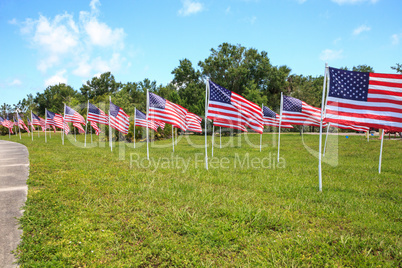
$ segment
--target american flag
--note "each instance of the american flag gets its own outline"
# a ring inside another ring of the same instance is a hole
[[[135,126],[146,127],[147,127],[147,125],[146,114],[137,109],[136,108],[135,117]],[[156,131],[157,131],[158,127],[156,121],[154,121],[148,120],[148,128],[152,129]]]
[[[370,73],[347,71],[333,68],[329,68],[329,77],[330,81],[326,109],[326,122],[337,123],[347,125],[355,125],[366,126],[378,129],[385,129],[398,132],[402,131],[402,75],[393,74]]]
[[[84,117],[77,112],[73,109],[68,106],[65,107],[65,111],[64,120],[67,122],[71,122],[76,123],[85,124],[85,120]]]
[[[261,107],[249,101],[243,97],[209,80],[210,92],[207,116],[210,119],[215,120],[219,119],[222,123],[226,121],[226,123],[236,125],[244,125],[259,133],[263,133],[263,121],[261,111]]]
[[[4,118],[0,116],[0,126],[5,126],[3,125],[4,119]]]
[[[35,131],[35,127],[34,126],[30,120],[31,119],[27,118],[28,126],[31,126],[32,130]]]
[[[42,131],[45,131],[45,120],[42,118],[36,115],[35,113],[31,112],[32,116],[32,123],[33,125],[37,125],[42,127]]]
[[[163,130],[165,127],[165,123],[157,120],[155,122],[158,126],[159,127]]]
[[[94,122],[106,125],[110,124],[109,123],[108,115],[105,114],[102,110],[98,108],[94,105],[90,103],[88,103],[88,121]]]
[[[213,125],[216,126],[220,127],[236,129],[240,130],[244,132],[248,132],[245,126],[241,125],[237,125],[232,123],[228,123],[228,121],[222,121],[218,119],[217,119],[213,121]]]
[[[101,131],[97,125],[96,122],[92,121],[90,121],[90,123],[93,129],[95,129],[96,135],[99,135]]]
[[[153,93],[149,92],[149,110],[148,119],[150,120],[161,121],[172,125],[185,131],[186,129],[186,115],[188,110],[179,105],[171,102]]]
[[[193,113],[188,112],[186,116],[187,129],[185,130],[190,131],[197,132],[201,133],[202,131],[201,125],[202,119],[202,118],[197,115]]]
[[[125,113],[123,109],[110,102],[110,127],[111,127],[119,131],[124,134],[128,134],[129,124],[130,126],[129,117],[126,113]]]
[[[349,129],[353,130],[366,132],[370,130],[370,128],[368,127],[363,126],[349,125],[344,125],[335,123],[331,123],[330,126],[333,127],[339,128],[342,129]]]
[[[19,113],[17,113],[18,123],[20,128],[24,128],[29,134],[30,132],[27,126],[26,126]]]
[[[75,127],[80,131],[78,132],[82,134],[85,133],[85,131],[81,124],[76,122],[74,122],[73,125]]]
[[[272,110],[265,106],[263,106],[263,124],[269,126],[279,127],[279,115],[272,111]],[[285,123],[281,123],[281,128],[292,128],[294,127],[290,125]]]
[[[311,106],[300,100],[299,99],[284,95],[283,98],[282,122],[286,124],[316,126],[320,127],[321,113],[321,109]],[[325,122],[322,123],[324,128],[326,126]]]
[[[7,118],[4,119],[3,123],[2,123],[4,127],[8,128],[10,133],[12,134],[13,133],[12,129],[14,125],[12,121],[10,121],[8,115]]]
[[[64,123],[63,117],[59,114],[57,114],[47,110],[47,114],[46,125],[50,125],[55,126],[62,129],[64,128],[63,125],[63,121]]]
[[[67,136],[68,134],[70,131],[70,130],[69,126],[67,122],[64,122],[64,132]],[[55,132],[54,126],[52,126],[54,130]]]

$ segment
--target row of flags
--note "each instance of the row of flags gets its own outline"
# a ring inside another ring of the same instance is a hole
[[[360,131],[368,131],[372,128],[402,132],[402,75],[354,72],[333,68],[326,66],[323,89],[322,109],[314,107],[299,99],[281,94],[280,115],[264,105],[260,106],[233,92],[209,80],[206,85],[206,102],[205,120],[212,120],[214,126],[236,129],[247,132],[247,128],[261,134],[265,125],[279,127],[278,150],[278,162],[279,158],[280,128],[293,128],[293,125],[304,125],[320,127],[320,151],[322,129],[329,126]],[[97,124],[105,124],[126,135],[130,124],[130,116],[120,107],[112,103],[110,98],[110,109],[108,114],[89,102],[87,108],[87,122],[84,117],[66,105],[63,116],[46,110],[46,120],[41,118],[31,112],[31,126],[39,125],[46,130],[47,125],[60,128],[67,134],[69,130],[67,122],[71,122],[82,132],[86,132],[81,125],[87,126],[88,120],[99,135],[100,130]],[[164,128],[165,124],[172,124],[172,139],[174,127],[185,131],[202,132],[201,126],[202,118],[195,114],[191,113],[185,108],[153,93],[147,91],[147,109],[145,113],[135,109],[134,116],[134,125],[157,131],[159,127]],[[0,117],[0,123],[11,131],[11,121]],[[18,114],[18,125],[28,130]],[[207,146],[206,149],[206,166],[208,169],[207,158]],[[147,157],[149,158],[147,138]],[[321,152],[320,159],[319,169],[321,169]]]

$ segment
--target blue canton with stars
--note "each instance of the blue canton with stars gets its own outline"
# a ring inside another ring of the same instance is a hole
[[[110,103],[110,115],[116,118],[118,114],[120,107],[117,106],[111,102]]]
[[[223,87],[218,85],[211,81],[209,81],[210,89],[210,98],[208,98],[212,101],[214,101],[231,104],[231,91]]]
[[[141,119],[146,119],[146,117],[145,113],[141,112],[140,110],[136,109],[136,118]]]
[[[301,113],[302,111],[302,101],[298,99],[291,97],[287,96],[283,96],[283,109],[284,111],[297,112]]]
[[[276,118],[276,113],[272,111],[272,110],[265,106],[263,106],[263,116],[265,117]]]
[[[369,73],[361,72],[347,71],[333,68],[329,68],[330,78],[329,93],[328,93],[330,97],[333,97],[358,101],[367,101],[369,81]]]
[[[165,99],[153,93],[149,93],[149,106],[152,107],[156,108],[165,109],[166,101]]]

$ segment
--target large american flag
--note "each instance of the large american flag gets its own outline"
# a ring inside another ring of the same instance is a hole
[[[186,129],[186,117],[188,110],[179,105],[171,102],[153,93],[149,92],[149,110],[148,119],[151,120],[160,121],[165,123],[170,124],[185,131]]]
[[[146,114],[137,109],[136,108],[135,117],[135,126],[146,127],[147,127],[147,125]],[[157,131],[158,127],[157,123],[154,121],[148,120],[148,128],[152,129],[156,131]]]
[[[119,131],[124,134],[128,134],[129,124],[130,124],[129,120],[129,116],[125,113],[123,109],[118,106],[117,106],[110,101],[110,127],[111,127]]]
[[[64,123],[63,117],[59,114],[54,113],[48,110],[47,111],[46,125],[56,126],[57,127],[63,129],[63,121]]]
[[[66,122],[70,122],[74,123],[85,124],[85,120],[84,117],[77,112],[73,109],[68,106],[65,107],[65,112],[64,119]]]
[[[299,99],[283,95],[283,99],[282,122],[286,124],[315,126],[320,127],[321,113],[321,109],[312,106],[307,104],[303,101],[299,100]],[[327,125],[323,122],[323,128]]]
[[[231,125],[244,125],[259,133],[263,133],[263,122],[261,110],[261,107],[254,103],[249,101],[243,97],[209,80],[210,91],[207,115],[208,119],[216,120],[220,120],[221,123],[225,122]]]
[[[90,103],[88,103],[88,121],[94,122],[106,125],[110,124],[109,123],[108,115],[105,114],[102,110],[98,108],[94,105]]]
[[[326,108],[326,116],[325,121],[333,123],[337,123],[347,125],[357,125],[366,126],[378,129],[385,129],[398,132],[402,131],[402,75],[393,74],[370,73],[347,71],[333,68],[329,68],[329,74],[330,82]]]
[[[232,123],[228,123],[228,121],[222,121],[218,119],[216,119],[213,121],[213,125],[216,126],[220,127],[236,129],[240,130],[244,132],[248,132],[246,127],[242,125],[237,125]]]
[[[279,115],[274,112],[269,108],[265,106],[263,106],[263,124],[269,126],[279,127]],[[281,128],[292,128],[294,127],[290,125],[285,123],[281,123]]]
[[[188,112],[186,116],[187,129],[185,130],[190,131],[197,132],[201,133],[202,131],[201,125],[202,119],[202,118],[197,115],[193,113]]]
[[[99,135],[101,131],[97,125],[96,122],[92,121],[90,121],[90,123],[93,129],[95,129],[96,136],[97,135]]]
[[[20,128],[24,128],[29,134],[30,132],[27,126],[26,126],[19,113],[17,113],[18,123]]]
[[[35,113],[31,112],[32,118],[32,123],[33,125],[37,125],[42,127],[42,131],[45,131],[45,119],[42,118],[36,115]]]

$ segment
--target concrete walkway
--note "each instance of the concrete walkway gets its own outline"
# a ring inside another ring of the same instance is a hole
[[[15,250],[20,241],[22,230],[18,228],[19,226],[17,218],[21,217],[23,212],[22,207],[27,199],[27,186],[26,181],[29,174],[29,161],[27,148],[23,145],[17,143],[1,140],[0,141],[0,267],[17,267],[15,255],[10,251]]]

